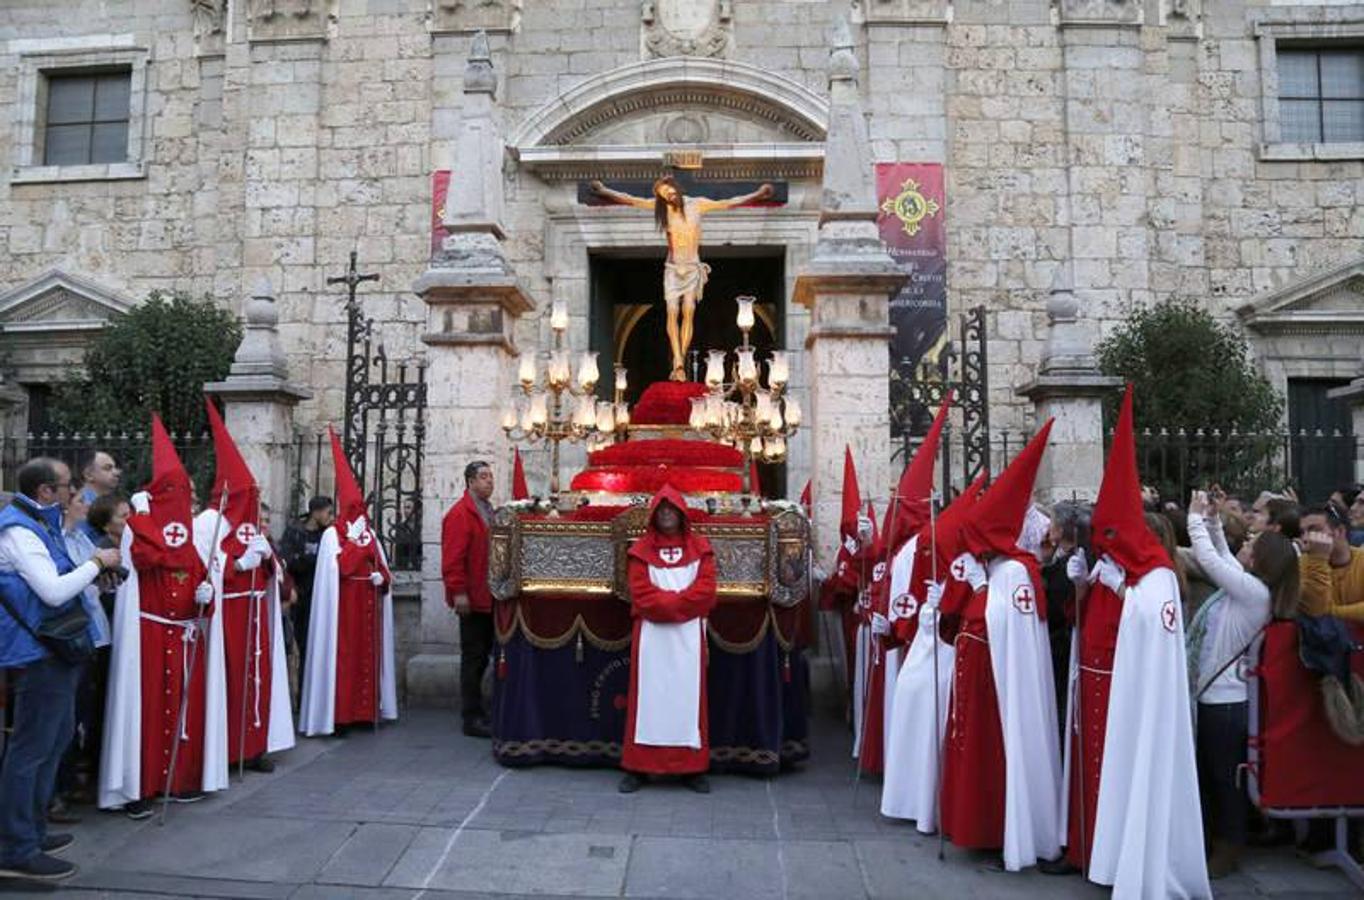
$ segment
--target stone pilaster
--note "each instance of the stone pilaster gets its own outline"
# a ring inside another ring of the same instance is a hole
[[[1017,393],[1034,401],[1039,425],[1050,417],[1055,419],[1048,448],[1038,472],[1035,494],[1043,503],[1075,498],[1093,499],[1104,471],[1102,401],[1123,384],[1120,378],[1101,375],[1091,353],[1089,337],[1079,318],[1079,303],[1068,282],[1068,269],[1062,266],[1047,304],[1048,338],[1038,377],[1021,387]]]
[[[464,490],[462,470],[471,459],[505,460],[505,441],[499,422],[500,406],[509,395],[515,318],[534,307],[502,250],[504,205],[501,170],[504,148],[495,114],[496,80],[485,33],[475,35],[465,69],[460,117],[453,158],[459,176],[453,178],[443,223],[450,234],[412,288],[427,305],[427,327],[422,339],[428,346],[428,409],[423,496],[425,545],[420,636],[421,651],[407,663],[408,696],[415,704],[448,704],[458,693],[457,617],[446,607],[440,572],[440,524],[443,514]]]
[[[829,78],[831,101],[821,199],[821,219],[814,253],[795,281],[794,300],[810,309],[811,324],[806,344],[810,356],[805,370],[818,374],[811,378],[812,479],[819,558],[831,562],[834,537],[837,533],[844,444],[851,445],[858,467],[860,484],[865,496],[883,498],[888,492],[890,480],[889,414],[889,299],[907,277],[883,249],[876,228],[876,203],[869,134],[857,87],[858,65],[846,20],[833,28]]]
[[[288,371],[278,332],[278,312],[273,290],[268,281],[261,279],[246,304],[244,335],[226,380],[204,384],[204,392],[220,397],[224,405],[224,421],[258,483],[262,498],[272,510],[269,525],[274,533],[281,534],[291,512],[289,456],[294,436],[293,418],[294,406],[311,395],[288,381]]]

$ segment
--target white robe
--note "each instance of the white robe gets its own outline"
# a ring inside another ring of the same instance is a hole
[[[992,669],[998,701],[1006,761],[1005,822],[1003,855],[1006,869],[1013,872],[1060,854],[1058,819],[1061,790],[1057,716],[1048,631],[1037,606],[1036,588],[1025,565],[1011,558],[997,557],[990,562],[986,617]],[[1023,600],[1015,602],[1024,588]]]
[[[937,609],[918,601],[924,589],[912,590],[910,583],[916,539],[909,542],[893,562],[891,587],[891,617],[899,618],[894,599],[907,594],[913,603],[907,612],[918,617],[917,629],[894,683],[887,690],[895,695],[886,728],[887,744],[881,803],[881,815],[915,821],[917,830],[928,835],[937,831],[940,752],[948,715],[951,683],[955,662],[955,647],[942,641],[938,633]]]
[[[129,575],[116,592],[111,656],[99,777],[98,804],[101,809],[117,808],[141,798],[141,630],[139,580],[131,555],[133,531],[125,528],[121,548]],[[229,783],[227,750],[225,662],[221,630],[209,621],[206,666],[206,693],[202,791],[209,792],[226,789]],[[207,542],[201,545],[196,534],[196,544],[202,559],[207,557]],[[215,608],[222,600],[219,592],[215,598]]]
[[[633,741],[641,745],[700,749],[702,745],[699,725],[701,688],[698,672],[705,638],[706,618],[699,617],[678,623],[657,623],[642,619],[639,623],[639,635],[636,714]],[[700,560],[694,560],[687,565],[672,567],[648,566],[649,577],[654,586],[666,591],[681,592],[691,587],[699,570]]]
[[[267,735],[267,752],[274,753],[292,748],[295,743],[292,703],[289,691],[287,658],[284,643],[281,599],[279,593],[280,578],[277,571],[272,568],[273,576],[266,579],[266,605],[270,623],[271,650],[270,718]],[[206,556],[213,539],[219,518],[218,510],[206,509],[195,518],[194,527],[196,546],[200,547],[201,556]],[[223,576],[226,559],[221,547],[222,540],[234,532],[231,521],[224,521],[220,533],[219,544],[209,571],[216,599],[224,597]],[[212,626],[221,644],[222,624],[222,602],[217,602]],[[272,560],[268,565],[277,566],[277,560]]]
[[[319,544],[314,580],[309,634],[301,694],[299,729],[307,736],[330,734],[334,731],[334,718],[338,629],[339,573],[338,560],[340,545],[335,524],[324,531]],[[382,630],[380,654],[380,717],[386,720],[395,720],[398,716],[396,693],[392,597],[391,586],[384,591],[382,602]],[[383,549],[379,547],[380,559],[384,558]]]
[[[1169,568],[1160,568],[1148,573],[1125,594],[1115,653],[1089,877],[1095,883],[1113,886],[1113,898],[1206,898],[1212,896],[1206,869],[1192,727],[1188,711],[1188,689],[1183,621],[1177,577]]]

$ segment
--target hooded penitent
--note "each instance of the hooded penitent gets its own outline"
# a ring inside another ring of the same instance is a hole
[[[705,771],[709,763],[705,662],[706,645],[705,618],[717,602],[715,558],[708,541],[692,529],[683,495],[666,483],[651,501],[648,530],[628,550],[628,572],[634,628],[626,729],[621,766],[632,773],[691,774]],[[667,534],[659,526],[659,511],[667,505],[677,509],[680,528]]]
[[[1125,588],[1119,597],[1097,580],[1077,607],[1080,619],[1072,667],[1067,753],[1068,822],[1063,823],[1070,861],[1085,868],[1092,882],[1113,886],[1114,898],[1211,897],[1205,861],[1191,720],[1189,715],[1185,644],[1179,584],[1167,554],[1144,520],[1136,460],[1131,388],[1129,384],[1093,515],[1094,556],[1107,558],[1125,569]]]

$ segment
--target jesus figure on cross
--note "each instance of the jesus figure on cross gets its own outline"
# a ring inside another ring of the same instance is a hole
[[[730,209],[774,196],[772,184],[765,183],[751,194],[720,200],[699,197],[688,202],[681,188],[670,175],[655,180],[652,198],[639,197],[608,188],[599,181],[591,182],[590,187],[595,194],[614,203],[642,209],[653,209],[658,229],[666,232],[668,252],[664,275],[664,295],[666,307],[666,327],[672,358],[671,381],[686,381],[684,359],[693,337],[695,307],[699,304],[710,267],[700,261],[701,216],[711,211]]]

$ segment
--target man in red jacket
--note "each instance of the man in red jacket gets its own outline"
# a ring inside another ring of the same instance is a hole
[[[461,658],[460,676],[463,731],[469,737],[490,737],[491,729],[483,706],[481,686],[494,639],[491,595],[488,588],[487,571],[490,539],[489,530],[493,514],[490,498],[494,487],[493,471],[486,461],[473,461],[465,467],[466,492],[447,512],[442,521],[442,575],[446,591],[446,603],[459,615]]]

